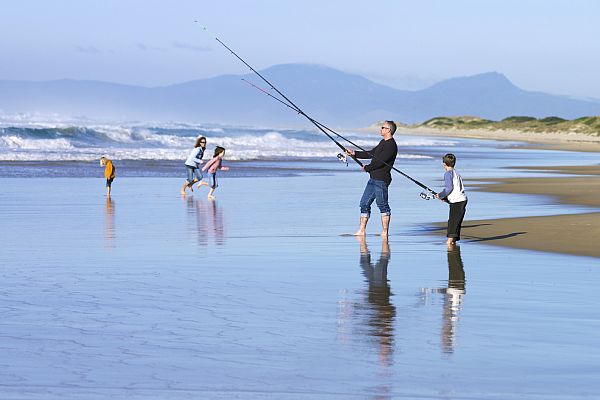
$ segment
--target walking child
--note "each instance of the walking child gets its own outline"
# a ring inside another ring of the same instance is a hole
[[[110,197],[111,191],[111,186],[114,179],[116,175],[116,170],[111,160],[106,157],[107,156],[102,156],[100,160],[100,165],[105,167],[104,176],[106,179],[106,188],[107,196]]]
[[[205,137],[201,136],[196,139],[194,147],[190,152],[185,162],[187,173],[187,178],[183,185],[181,189],[181,194],[184,195],[186,194],[186,189],[189,188],[193,192],[193,184],[202,180],[203,177],[200,168],[207,141]],[[198,187],[201,185],[199,183]]]
[[[200,186],[206,185],[210,186],[210,190],[208,194],[208,199],[216,199],[213,195],[214,191],[218,187],[217,178],[216,174],[219,169],[224,171],[228,171],[229,167],[222,166],[222,161],[225,154],[225,149],[218,145],[215,149],[213,158],[204,165],[202,172],[207,171],[208,173],[209,182],[202,181],[198,184],[198,188]]]
[[[443,190],[434,197],[448,202],[450,207],[447,230],[447,244],[449,248],[453,248],[460,239],[461,226],[466,212],[467,198],[464,188],[462,179],[459,173],[454,169],[456,162],[456,158],[454,154],[449,153],[443,156],[443,166],[445,170],[444,179],[445,186]]]

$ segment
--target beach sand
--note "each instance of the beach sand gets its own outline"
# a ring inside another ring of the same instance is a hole
[[[553,160],[557,163],[595,162],[595,154],[506,149],[494,143],[453,140],[451,148],[460,154],[467,182],[471,202],[461,246],[449,253],[442,237],[427,235],[432,225],[448,216],[445,203],[420,200],[418,186],[398,176],[390,187],[392,214],[389,243],[381,240],[379,213],[374,206],[365,241],[342,235],[357,230],[358,204],[367,176],[340,164],[318,171],[269,177],[231,171],[222,175],[216,201],[207,201],[205,187],[184,197],[178,195],[183,177],[138,177],[123,164],[109,200],[104,195],[104,178],[87,178],[78,165],[71,167],[73,177],[0,178],[0,238],[0,295],[2,354],[0,361],[0,397],[24,400],[55,399],[245,399],[452,398],[492,400],[510,398],[530,400],[600,398],[600,386],[596,382],[600,351],[596,338],[600,323],[597,311],[600,274],[596,257],[580,257],[579,243],[568,242],[563,254],[532,250],[545,230],[531,231],[538,218],[573,224],[582,215],[546,216],[571,212],[596,213],[597,171],[596,167],[498,168]],[[439,162],[429,158],[398,161],[398,167],[425,182],[441,185]],[[573,230],[589,235],[586,243],[598,236],[583,222]],[[566,228],[550,226],[549,231],[571,238]],[[554,193],[565,182],[572,182],[567,194]],[[496,216],[512,217],[519,222],[488,219]],[[447,150],[444,143],[430,154]],[[527,247],[505,243],[514,239]]]
[[[450,129],[438,129],[425,127],[411,128],[400,127],[398,132],[404,135],[450,137],[469,138],[491,140],[525,142],[515,147],[521,148],[555,150],[577,151],[588,152],[600,152],[600,136],[594,136],[574,133],[536,132],[526,132],[514,130],[497,130],[475,129],[462,130]],[[376,129],[369,127],[368,131],[375,131]]]
[[[517,248],[595,257],[600,257],[600,248],[597,241],[600,236],[600,202],[600,166],[590,166],[536,167],[516,168],[525,170],[544,171],[571,175],[567,177],[510,178],[487,180],[494,183],[472,185],[471,188],[496,193],[510,193],[548,196],[561,204],[587,206],[594,211],[589,213],[477,220],[466,219],[463,229],[463,240],[486,242],[491,245],[506,246]],[[536,214],[536,209],[532,209],[532,214]]]
[[[116,178],[111,201],[105,198],[103,178],[0,178],[0,237],[0,294],[2,354],[0,361],[0,397],[27,400],[52,399],[328,399],[371,398],[483,399],[518,398],[525,400],[599,398],[600,388],[595,379],[600,353],[596,338],[600,323],[597,310],[600,275],[596,259],[499,247],[467,241],[457,251],[448,253],[443,239],[424,234],[429,225],[444,218],[446,206],[421,200],[415,187],[400,179],[391,186],[393,213],[389,244],[374,235],[380,231],[378,211],[374,211],[365,242],[339,235],[357,229],[359,200],[367,177],[359,173],[322,174],[293,177],[223,177],[214,202],[208,201],[204,188],[182,198],[178,193],[182,178]],[[491,194],[473,191],[473,215],[493,215],[494,205],[480,199]],[[517,209],[516,196],[508,195],[504,205]]]

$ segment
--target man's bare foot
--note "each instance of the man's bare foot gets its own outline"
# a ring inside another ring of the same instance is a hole
[[[365,236],[366,232],[364,231],[359,230],[359,231],[356,232],[352,235],[355,236]]]
[[[185,196],[186,194],[185,190],[181,190],[180,193],[182,196]]]
[[[387,238],[388,236],[388,231],[383,231],[381,234],[381,235],[383,238]]]
[[[210,200],[215,200],[216,198],[216,197],[212,195],[208,195],[207,198]]]

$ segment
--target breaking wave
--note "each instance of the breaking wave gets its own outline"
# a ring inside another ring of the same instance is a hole
[[[215,146],[222,146],[227,149],[226,158],[230,160],[273,160],[333,158],[340,150],[318,131],[285,129],[277,130],[264,128],[207,126],[180,124],[166,124],[158,126],[126,125],[98,125],[76,126],[58,123],[13,123],[8,125],[0,123],[0,161],[86,161],[97,160],[102,154],[117,160],[184,160],[192,147],[196,137],[205,135],[208,139],[207,155],[211,155]],[[399,158],[432,158],[422,154],[409,154],[401,152],[403,147],[414,149],[441,146],[451,146],[455,143],[450,141],[425,138],[400,138],[396,139],[400,147]],[[380,139],[378,135],[370,133],[345,131],[340,133],[361,147],[370,148],[376,145]]]

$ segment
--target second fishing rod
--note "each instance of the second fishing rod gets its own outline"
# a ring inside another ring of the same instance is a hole
[[[345,152],[346,148],[341,144],[337,141],[328,133],[314,120],[310,117],[303,111],[293,102],[280,91],[269,81],[243,59],[235,52],[217,37],[208,31],[207,27],[203,27],[203,30],[212,37],[254,73],[266,83],[268,84],[270,88],[274,90],[296,111],[300,114],[307,118],[312,123],[323,133],[333,141],[341,150]],[[351,157],[357,164],[363,167],[363,163],[355,157]],[[199,21],[195,21],[196,23]]]
[[[372,159],[379,161],[413,182],[422,188],[428,191],[430,193],[422,192],[419,196],[426,200],[432,199],[437,193],[427,186],[398,169],[392,165],[378,158],[371,153],[349,139],[348,139],[335,131],[316,120],[304,114],[304,116],[310,120],[315,125],[332,133],[348,143],[354,146],[360,150],[369,154]],[[250,82],[242,78],[242,80],[258,90],[296,112],[300,113],[298,109],[269,93],[265,90]],[[350,155],[345,149],[345,154]],[[337,156],[341,159],[340,155]]]
[[[349,155],[359,166],[364,167],[363,163],[357,159],[354,155],[347,153],[346,148],[327,132],[328,131],[334,134],[362,151],[366,152],[373,156],[372,154],[336,132],[310,117],[292,101],[286,96],[261,74],[256,70],[227,45],[217,37],[209,32],[207,28],[203,26],[203,30],[213,38],[253,72],[273,90],[282,97],[285,101],[274,96],[262,89],[246,81],[248,83],[305,117],[340,148],[344,153]],[[435,191],[386,162],[382,160],[377,160],[405,177],[422,188],[430,192],[434,197],[437,193]],[[432,197],[425,193],[421,193],[421,198],[429,200]]]

